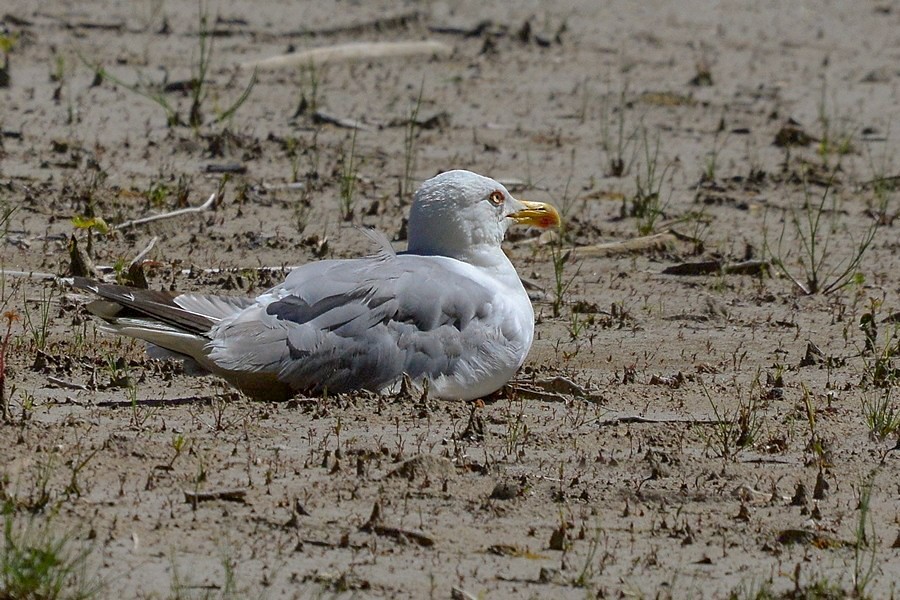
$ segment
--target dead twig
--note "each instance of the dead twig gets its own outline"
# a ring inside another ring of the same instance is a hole
[[[727,264],[719,260],[709,260],[707,261],[688,262],[670,266],[660,272],[667,275],[696,276],[719,273],[741,275],[755,275],[769,273],[769,262],[761,260],[751,260]]]
[[[42,272],[14,270],[4,270],[0,269],[0,274],[4,277],[17,277],[42,280],[57,280],[64,279],[66,278],[61,278],[54,274]]]
[[[221,490],[205,492],[195,492],[183,490],[185,502],[191,504],[195,505],[200,502],[207,501],[219,500],[242,503],[246,503],[246,490],[242,489],[232,489],[228,490]]]
[[[403,541],[406,540],[411,541],[422,547],[433,547],[435,543],[435,539],[421,532],[391,526],[379,525],[373,525],[369,530],[377,535],[385,537],[389,537]]]
[[[306,188],[306,182],[295,182],[272,184],[263,181],[261,188],[266,191],[289,190],[302,190]],[[253,186],[251,189],[257,193],[259,190],[259,186]]]
[[[748,260],[740,262],[724,265],[723,272],[727,274],[754,275],[767,275],[770,271],[770,263],[765,260]]]
[[[147,255],[153,248],[158,240],[158,236],[154,236],[143,250],[140,251],[132,260],[129,264],[129,268],[140,264]]]
[[[458,587],[451,587],[451,600],[477,600],[475,596]]]
[[[625,415],[617,417],[597,421],[597,425],[601,427],[623,424],[678,424],[701,425],[715,425],[722,424],[720,420],[682,418],[676,417],[669,418],[663,417],[645,417],[638,415]]]
[[[154,236],[149,243],[129,264],[124,280],[128,285],[146,290],[149,286],[143,268],[143,259],[154,246],[158,238]]]
[[[62,388],[83,391],[87,391],[89,388],[83,384],[76,383],[67,381],[53,376],[48,376],[47,381],[52,384]]]
[[[447,35],[456,35],[464,37],[479,37],[489,30],[494,25],[491,20],[485,19],[475,23],[469,24],[463,24],[429,25],[428,30],[433,33]]]
[[[222,164],[213,163],[205,165],[204,172],[211,174],[245,174],[248,170],[246,166],[240,163],[226,163]]]
[[[717,260],[705,261],[682,263],[664,268],[660,273],[667,275],[691,275],[691,276],[712,274],[720,271],[722,267],[722,262]]]
[[[327,63],[364,60],[369,61],[382,59],[418,56],[437,57],[447,57],[454,51],[451,45],[432,40],[417,41],[387,42],[359,42],[314,48],[290,54],[275,56],[241,63],[240,67],[246,69],[274,69],[312,66],[317,67]]]
[[[319,124],[329,124],[344,128],[362,131],[371,131],[371,128],[363,124],[361,121],[357,120],[340,117],[326,113],[326,112],[320,110],[313,113],[312,118],[313,122]]]
[[[583,399],[592,402],[602,402],[603,398],[569,379],[561,376],[525,382],[516,382],[510,386],[518,397],[531,400],[561,402],[565,402],[574,398]]]
[[[360,527],[360,531],[364,532],[373,533],[380,536],[389,537],[403,541],[411,541],[423,547],[432,547],[435,543],[435,539],[421,532],[390,526],[382,525],[381,505],[377,501],[373,506],[373,509],[369,519],[364,525]]]
[[[664,251],[680,239],[671,230],[660,233],[654,234],[617,242],[604,243],[578,247],[573,250],[575,255],[581,257],[602,257],[653,251]]]
[[[200,213],[212,207],[217,197],[217,193],[213,193],[203,204],[193,207],[189,207],[168,212],[132,220],[126,221],[112,227],[114,229],[127,229],[135,226],[172,218],[187,214]]]
[[[561,393],[549,392],[540,389],[519,385],[515,387],[517,397],[522,399],[549,402],[566,402],[572,399],[571,396],[567,396]]]

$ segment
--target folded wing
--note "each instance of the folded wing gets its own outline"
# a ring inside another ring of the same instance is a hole
[[[502,368],[515,370],[527,350],[516,338],[518,330],[497,306],[502,299],[467,270],[471,267],[446,258],[402,255],[312,263],[292,272],[285,283],[259,297],[256,304],[216,325],[211,332],[210,357],[221,368],[232,371],[272,372],[295,391],[313,393],[325,390],[337,392],[360,388],[378,390],[397,382],[405,373],[415,380],[427,379],[448,384],[450,389],[465,388],[467,382],[484,379],[482,374]]]

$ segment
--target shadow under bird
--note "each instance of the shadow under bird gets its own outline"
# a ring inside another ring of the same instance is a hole
[[[560,225],[559,213],[549,204],[517,200],[498,181],[467,171],[454,169],[425,181],[415,194],[409,218],[407,252],[395,253],[385,237],[375,234],[381,251],[369,257],[315,261],[293,270],[282,283],[253,298],[146,290],[76,278],[75,285],[100,297],[87,305],[88,310],[105,321],[102,330],[147,341],[153,356],[175,356],[223,378],[252,398],[281,401],[296,394],[340,393],[358,389],[381,391],[395,390],[406,374],[417,385],[427,380],[431,394],[444,399],[468,400],[486,396],[503,386],[523,363],[533,341],[534,317],[531,302],[513,266],[500,247],[507,230],[512,223],[545,228]]]

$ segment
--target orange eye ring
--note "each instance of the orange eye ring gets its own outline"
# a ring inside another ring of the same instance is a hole
[[[489,195],[488,199],[493,205],[498,206],[502,205],[505,200],[504,194],[499,190],[495,190]]]

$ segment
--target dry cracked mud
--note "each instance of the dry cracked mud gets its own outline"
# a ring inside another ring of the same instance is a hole
[[[900,8],[892,2],[520,2],[138,2],[5,2],[0,81],[0,261],[5,364],[0,483],[5,529],[0,597],[24,594],[22,575],[41,556],[54,557],[42,576],[64,582],[64,597],[209,598],[586,598],[885,598],[895,595],[900,573],[898,477],[900,270],[898,227]],[[402,248],[408,198],[418,182],[448,168],[468,168],[504,181],[520,197],[556,203],[567,221],[560,235],[517,230],[504,245],[533,296],[537,319],[535,344],[523,370],[503,392],[474,404],[360,394],[269,403],[248,401],[214,378],[189,376],[175,363],[150,360],[139,344],[101,334],[64,278],[73,267],[72,246],[105,279],[145,277],[150,287],[251,295],[278,281],[289,267],[324,257],[354,257],[371,250],[359,226],[380,228]],[[352,43],[425,42],[403,57],[377,55],[385,46],[366,47],[360,56],[312,60],[302,52]],[[211,207],[146,222],[128,222],[199,205],[219,191]],[[252,69],[252,62],[289,53],[302,59]]]

